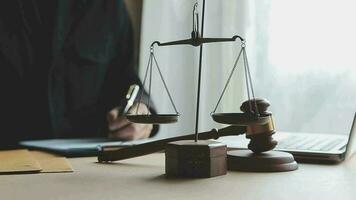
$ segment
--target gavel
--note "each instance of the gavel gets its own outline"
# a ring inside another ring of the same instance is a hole
[[[230,126],[220,129],[213,129],[207,132],[201,132],[198,136],[199,140],[216,139],[222,136],[241,135],[246,133],[246,138],[250,139],[248,146],[248,148],[255,153],[260,153],[274,149],[278,142],[271,137],[275,133],[272,114],[266,110],[270,105],[268,101],[264,99],[253,99],[243,102],[240,108],[243,113],[250,114],[254,114],[259,113],[260,116],[270,118],[266,124],[252,123],[247,126],[235,126],[237,125]],[[167,143],[182,140],[194,140],[196,134],[189,134],[176,137],[168,138],[145,143],[132,146],[133,147],[105,146],[99,147],[98,160],[100,162],[105,162],[121,160],[145,155],[164,150]],[[255,107],[251,107],[251,103],[255,104]]]
[[[247,126],[246,131],[246,138],[251,139],[248,145],[248,149],[249,149],[255,153],[261,153],[267,151],[272,150],[277,146],[277,141],[273,139],[272,135],[276,132],[274,126],[273,118],[272,113],[267,111],[267,109],[271,104],[265,99],[258,98],[249,100],[242,103],[240,110],[248,114],[257,114],[261,117],[269,117],[268,123],[264,124],[253,123]],[[255,106],[251,106],[251,104],[255,104]]]

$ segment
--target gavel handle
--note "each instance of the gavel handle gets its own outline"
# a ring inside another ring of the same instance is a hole
[[[160,151],[164,149],[167,143],[182,140],[194,140],[196,134],[191,134],[175,137],[158,140],[137,145],[130,147],[115,147],[111,146],[105,147],[100,147],[98,155],[98,162],[105,162],[122,160],[126,159],[145,155]],[[240,135],[246,132],[246,126],[229,126],[218,130],[213,128],[211,131],[199,133],[199,139],[203,140],[210,139],[217,139],[222,136],[235,135]]]

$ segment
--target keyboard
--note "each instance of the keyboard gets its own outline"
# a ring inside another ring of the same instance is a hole
[[[319,151],[325,151],[336,150],[340,150],[346,147],[347,140],[346,138],[332,137],[333,136],[329,137],[324,136],[324,137],[309,135],[294,135],[286,138],[278,142],[277,149],[294,150],[298,150]]]

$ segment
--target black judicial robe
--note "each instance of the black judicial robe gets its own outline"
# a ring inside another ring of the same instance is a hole
[[[141,84],[135,70],[133,54],[133,37],[131,24],[123,0],[1,0],[0,5],[0,125],[0,148],[14,144],[21,140],[66,137],[91,137],[106,136],[106,113],[121,102],[129,86],[134,83]]]

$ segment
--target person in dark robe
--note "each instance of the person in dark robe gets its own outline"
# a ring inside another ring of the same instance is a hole
[[[124,117],[118,115],[117,105],[125,99],[126,92],[131,84],[142,85],[137,75],[134,56],[133,39],[133,32],[128,13],[123,0],[1,0],[0,5],[0,128],[0,148],[15,146],[20,140],[59,138],[108,137],[125,140],[129,140],[145,138],[152,136],[157,132],[157,128],[150,125],[135,124],[131,123]],[[145,104],[136,102],[131,110],[135,109],[140,104],[139,108],[140,113],[150,112]]]

